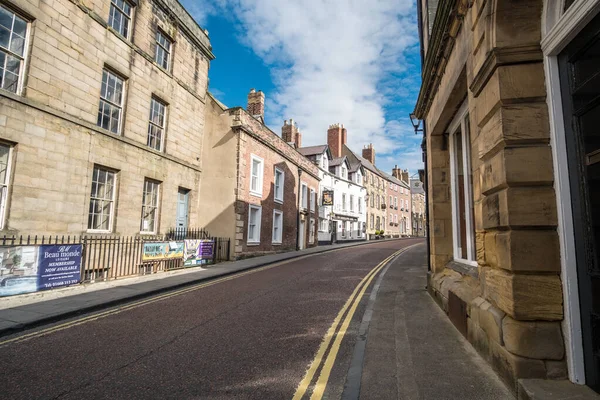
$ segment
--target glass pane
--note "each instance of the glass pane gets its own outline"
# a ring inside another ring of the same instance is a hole
[[[466,215],[465,198],[464,175],[463,158],[462,133],[460,130],[454,134],[454,155],[456,178],[455,176],[456,197],[455,199],[457,208],[458,236],[457,238],[458,256],[463,259],[468,259],[467,248],[467,232]]]
[[[26,37],[27,26],[27,22],[21,18],[17,16],[15,16],[13,31],[13,32],[22,37]]]
[[[13,34],[13,35],[10,46],[10,50],[19,55],[22,56],[24,52],[25,39],[19,35]]]
[[[4,7],[0,6],[0,25],[9,29],[10,31],[12,28],[13,18],[14,14],[11,12],[5,9]]]
[[[3,88],[12,92],[15,93],[17,92],[18,84],[18,75],[16,75],[8,71],[5,71],[3,84]]]
[[[7,184],[7,173],[9,158],[10,151],[10,147],[4,145],[0,145],[0,184]]]
[[[0,26],[0,46],[7,49],[9,48],[10,32],[11,31],[7,29],[2,26]]]

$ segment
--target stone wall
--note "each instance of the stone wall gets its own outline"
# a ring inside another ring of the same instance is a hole
[[[135,7],[132,41],[123,38],[106,25],[110,3],[98,0],[83,3],[67,0],[47,1],[8,0],[16,11],[30,18],[29,43],[23,90],[18,96],[3,92],[0,97],[0,138],[14,145],[13,169],[10,184],[10,207],[7,213],[6,232],[24,234],[80,234],[86,232],[92,171],[95,164],[117,170],[117,191],[115,219],[112,234],[139,234],[143,184],[145,177],[161,181],[159,231],[175,226],[177,191],[180,186],[191,192],[189,223],[193,227],[198,225],[198,209],[192,206],[198,202],[204,125],[204,108],[209,61],[212,57],[205,32],[173,16],[187,14],[178,3],[176,11],[164,8],[165,3],[143,0]],[[103,68],[107,67],[121,75],[126,83],[121,135],[117,135],[96,126]],[[153,95],[168,104],[165,145],[162,153],[146,146],[151,99]],[[153,61],[155,30],[158,26],[175,39],[171,71],[164,70]],[[196,32],[203,37],[192,37],[189,32]]]
[[[450,22],[442,57],[436,67],[432,98],[419,104],[431,104],[423,108],[427,127],[428,177],[432,273],[429,286],[431,292],[457,325],[464,326],[469,340],[514,389],[518,378],[567,378],[563,339],[560,322],[563,318],[563,300],[559,261],[560,256],[557,232],[556,199],[553,187],[554,176],[549,138],[548,110],[545,102],[544,71],[539,50],[542,1],[479,0],[471,4],[459,0]],[[463,101],[467,101],[470,126],[470,143],[477,264],[476,268],[453,261],[453,244],[449,146],[447,134],[450,122]],[[448,300],[455,295],[459,302]],[[428,45],[433,48],[434,35]]]

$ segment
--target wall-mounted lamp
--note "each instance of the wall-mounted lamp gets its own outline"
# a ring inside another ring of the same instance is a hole
[[[409,116],[414,129],[416,134],[419,132],[423,132],[423,129],[421,128],[420,127],[422,121],[416,117],[417,116],[413,113],[410,113]]]

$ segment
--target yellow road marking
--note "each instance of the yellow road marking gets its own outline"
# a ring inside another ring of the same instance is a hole
[[[392,260],[397,256],[418,244],[401,249],[387,258],[371,270],[357,286],[338,314],[332,325],[327,332],[314,360],[299,386],[292,400],[300,400],[306,393],[313,379],[315,373],[321,364],[324,355],[332,339],[335,335],[335,340],[329,353],[326,359],[310,399],[313,400],[318,400],[322,398],[325,389],[342,341],[346,333],[348,327],[365,292],[376,275]],[[344,314],[350,306],[350,310],[346,316],[339,331],[335,333],[338,326]],[[357,292],[361,292],[356,296]]]
[[[360,290],[364,283],[377,273],[379,269],[392,259],[399,252],[398,251],[381,262],[370,271],[356,287],[336,317],[330,328],[328,330],[308,371],[298,387],[292,400],[300,400],[304,395],[313,379],[314,375],[319,367],[327,349],[336,332],[338,326],[347,310],[351,305],[356,295]]]

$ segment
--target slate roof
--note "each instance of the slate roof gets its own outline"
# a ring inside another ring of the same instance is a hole
[[[327,150],[328,149],[328,145],[316,145],[318,146],[313,146],[298,148],[297,151],[301,154],[306,157],[309,156],[321,154]]]
[[[338,166],[344,163],[344,161],[347,161],[347,157],[346,156],[342,156],[342,157],[332,159],[329,163],[329,166],[332,167]]]

